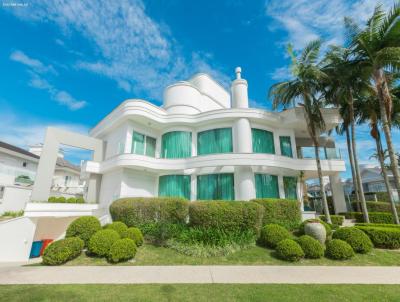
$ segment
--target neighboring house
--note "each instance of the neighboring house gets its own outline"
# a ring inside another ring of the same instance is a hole
[[[26,204],[30,199],[42,148],[41,145],[32,146],[28,151],[18,147],[0,141],[0,214],[6,211],[16,211],[23,210]],[[64,159],[62,152],[59,152],[53,178],[50,195],[53,196],[65,196],[66,198],[76,196],[82,196],[84,187],[80,177],[80,167],[72,164]]]
[[[13,238],[9,238],[8,250],[20,250],[14,259],[27,257],[32,240],[60,237],[71,220],[81,215],[96,215],[103,223],[109,221],[109,206],[116,198],[127,197],[179,196],[191,200],[249,200],[255,198],[285,198],[299,201],[303,210],[302,198],[303,194],[300,178],[304,180],[317,178],[316,161],[312,158],[302,158],[302,149],[313,145],[308,133],[303,108],[298,107],[280,112],[272,112],[261,109],[249,108],[247,81],[241,78],[241,69],[236,68],[236,77],[228,91],[207,74],[197,74],[190,79],[168,86],[164,92],[163,103],[161,107],[140,99],[125,100],[95,126],[87,136],[54,128],[48,128],[31,200],[46,200],[50,193],[50,182],[58,146],[62,144],[93,151],[93,159],[82,165],[82,172],[88,184],[86,204],[64,204],[28,203],[25,209],[25,216],[20,222],[0,228],[0,236],[12,227],[21,229],[21,234],[31,234],[25,245]],[[340,180],[339,173],[345,171],[345,163],[337,156],[334,140],[321,136],[318,141],[328,158],[321,160],[323,175],[329,177],[336,212],[346,211],[343,189]],[[327,130],[332,129],[342,121],[337,108],[322,109]],[[303,212],[303,218],[313,217],[316,213]],[[6,258],[5,253],[0,250],[0,258]]]

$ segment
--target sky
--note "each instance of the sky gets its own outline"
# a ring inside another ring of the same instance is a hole
[[[290,75],[286,44],[292,43],[296,51],[300,51],[311,40],[321,38],[327,44],[339,44],[343,42],[343,17],[348,16],[362,24],[374,10],[377,0],[288,0],[246,1],[242,0],[200,1],[156,0],[143,1],[46,0],[4,0],[0,9],[0,115],[0,140],[26,148],[30,145],[43,142],[46,127],[53,126],[85,134],[122,101],[129,98],[144,99],[161,106],[163,89],[169,84],[186,79],[198,72],[207,72],[228,88],[236,66],[242,66],[242,76],[248,80],[250,106],[271,110],[271,103],[267,97],[268,88],[278,81],[286,80]],[[357,128],[358,150],[361,164],[374,163],[369,157],[374,151],[374,142],[369,136],[368,124]],[[87,153],[66,148],[66,157],[74,161],[88,157]],[[337,137],[337,144],[347,161],[346,148],[344,137]],[[394,141],[400,151],[400,133],[394,130]],[[388,8],[393,4],[393,0],[382,0],[383,7]],[[348,169],[341,177],[350,177]]]

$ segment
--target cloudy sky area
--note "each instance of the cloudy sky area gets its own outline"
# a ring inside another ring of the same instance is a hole
[[[308,41],[321,37],[327,44],[343,42],[343,18],[348,15],[361,23],[367,19],[376,4],[377,0],[327,0],[311,1],[307,0],[233,1],[181,1],[173,0],[127,1],[55,0],[27,1],[24,7],[8,7],[3,5],[0,9],[0,32],[2,39],[0,50],[0,111],[0,139],[23,147],[43,141],[45,128],[49,125],[85,133],[121,102],[128,98],[143,98],[160,106],[164,87],[176,81],[185,79],[198,72],[207,72],[228,88],[236,66],[242,66],[244,76],[249,82],[249,94],[252,106],[270,109],[271,105],[265,94],[273,83],[286,79],[289,75],[288,68],[289,60],[284,49],[289,41],[300,51]],[[374,151],[374,143],[369,137],[368,124],[358,128],[358,147],[362,163],[372,163],[369,157]],[[345,138],[338,138],[338,144],[346,158]],[[381,0],[386,9],[392,5],[393,0]],[[395,140],[400,151],[400,134],[396,130]],[[71,151],[70,157],[75,160],[83,154]]]

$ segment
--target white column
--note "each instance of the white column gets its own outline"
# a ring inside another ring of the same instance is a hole
[[[339,173],[336,173],[336,174],[329,176],[330,183],[332,194],[335,212],[336,214],[342,212],[346,212],[347,210],[344,193],[343,187],[341,182],[340,179]]]
[[[232,102],[232,108],[248,108],[248,102],[249,104],[248,97],[248,85],[246,80],[241,78],[241,68],[239,67],[238,66],[235,70],[236,75],[236,79],[232,82],[231,90]]]
[[[234,179],[235,191],[235,199],[238,200],[243,200],[247,201],[255,198],[256,197],[255,186],[254,174],[251,168],[252,167],[235,167]]]
[[[278,181],[279,195],[281,199],[284,199],[285,198],[285,194],[284,187],[283,177],[282,175],[278,175]]]
[[[251,126],[249,120],[246,118],[240,118],[234,122],[233,127],[233,152],[236,153],[252,153],[252,139]]]
[[[192,151],[191,155],[193,156],[197,156],[197,132],[193,131],[191,132],[192,134]]]
[[[132,151],[132,142],[133,130],[133,126],[130,124],[129,124],[126,129],[127,129],[126,132],[125,146],[124,153],[131,153]]]
[[[192,174],[191,177],[191,193],[190,200],[193,201],[197,200],[197,176],[196,174]]]

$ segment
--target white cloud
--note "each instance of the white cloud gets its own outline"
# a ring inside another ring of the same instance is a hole
[[[273,72],[269,74],[271,79],[275,80],[276,81],[280,81],[289,80],[292,76],[291,72],[289,67],[285,66],[287,67],[282,67],[276,68]]]
[[[112,1],[99,2],[94,0],[60,0],[56,1],[44,0],[26,9],[13,10],[14,14],[23,19],[43,22],[50,21],[60,26],[66,34],[76,31],[83,35],[95,48],[100,58],[92,60],[80,60],[75,66],[80,69],[84,69],[113,79],[121,89],[141,93],[145,92],[150,97],[159,98],[163,88],[172,82],[184,79],[196,72],[208,72],[218,79],[223,81],[228,78],[208,63],[210,59],[207,54],[196,52],[189,56],[185,56],[165,25],[161,26],[149,17],[146,13],[144,4],[140,0]]]

